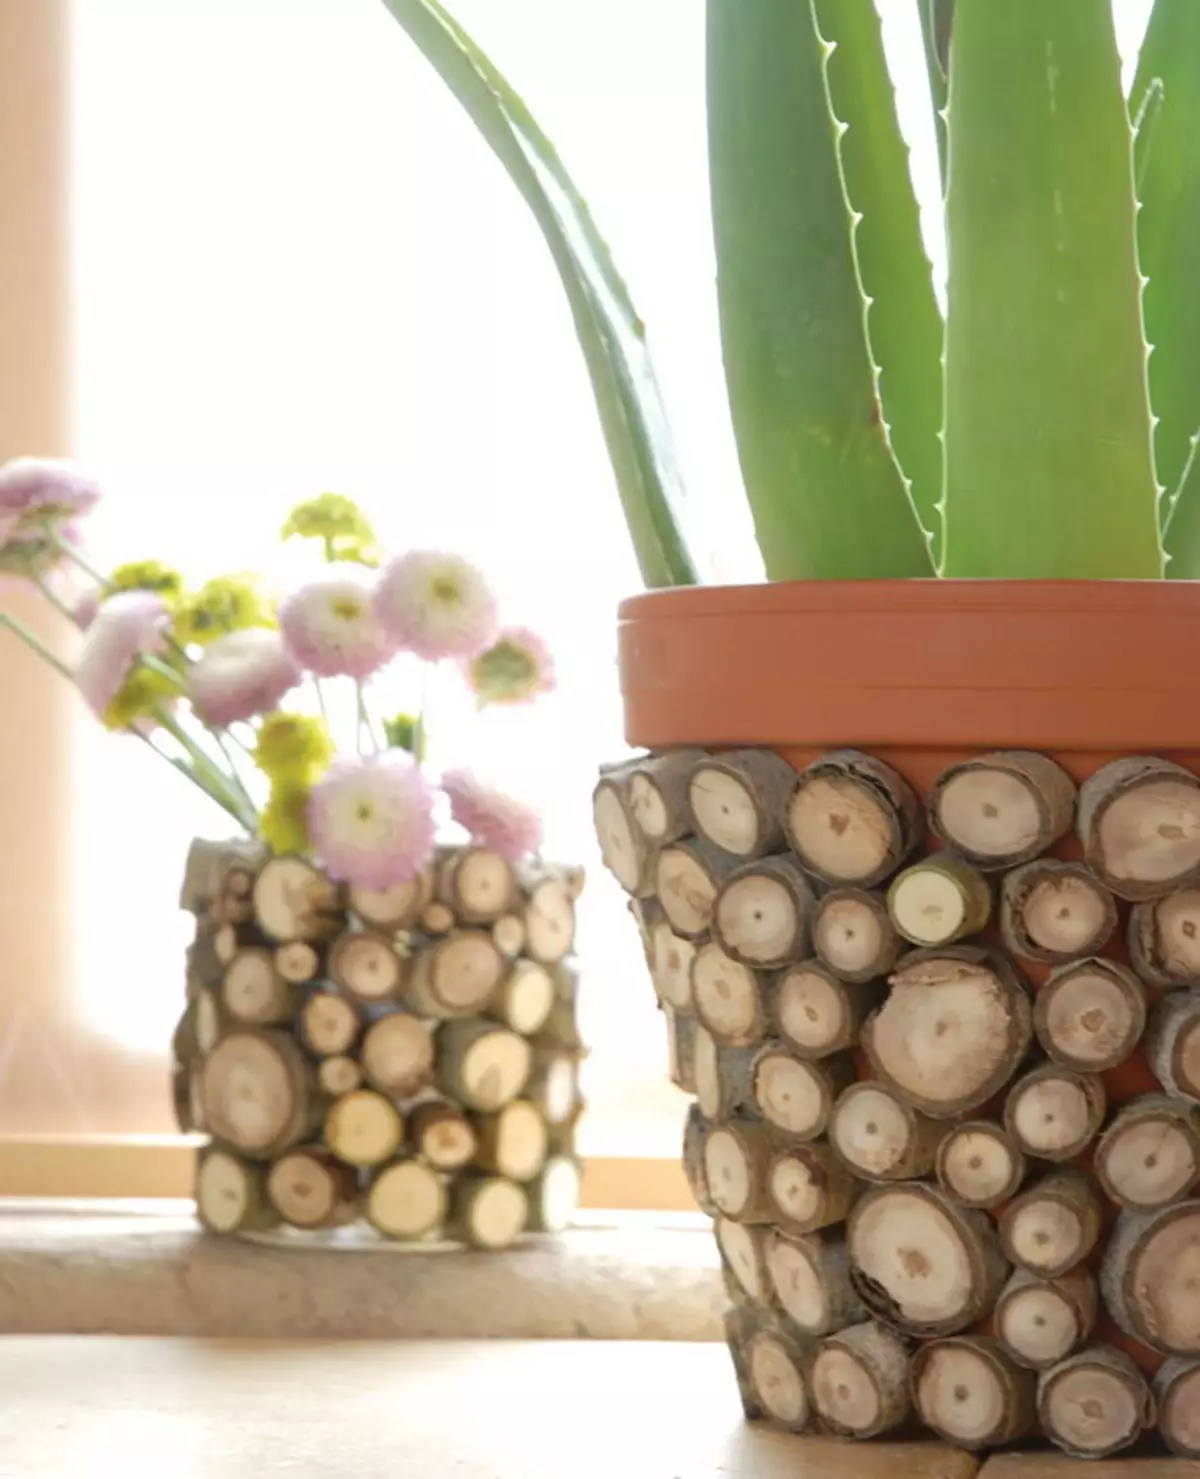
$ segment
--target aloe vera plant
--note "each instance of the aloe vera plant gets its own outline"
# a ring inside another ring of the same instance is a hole
[[[1131,92],[1124,96],[1110,0],[909,0],[923,38],[943,183],[948,272],[945,315],[938,307],[874,0],[707,0],[710,179],[725,373],[744,484],[770,579],[903,577],[1196,578],[1200,569],[1200,2],[1156,0]],[[519,96],[439,0],[382,0],[461,101],[531,207],[565,287],[585,356],[633,541],[648,585],[682,584],[696,579],[677,464],[639,317],[578,191]]]

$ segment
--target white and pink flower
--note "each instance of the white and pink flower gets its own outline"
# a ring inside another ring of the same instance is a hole
[[[140,657],[164,651],[171,613],[159,596],[151,592],[130,591],[116,594],[102,605],[90,624],[85,644],[76,669],[76,683],[85,701],[96,716],[103,720]]]
[[[418,766],[408,756],[392,751],[377,757],[337,760],[310,792],[307,814],[308,831],[318,858],[332,877],[367,889],[384,889],[411,880],[432,857],[435,839],[434,797]]]
[[[542,843],[543,829],[541,819],[534,810],[518,800],[483,783],[470,771],[460,769],[444,773],[441,787],[450,801],[452,817],[470,834],[472,840],[514,862],[538,850]]]
[[[393,657],[398,647],[377,615],[369,586],[349,575],[337,574],[313,580],[293,593],[280,607],[279,622],[286,646],[302,667],[321,677],[349,676],[361,682],[375,673]]]
[[[553,657],[546,643],[538,634],[527,628],[510,628],[501,631],[492,644],[465,665],[467,681],[477,696],[481,708],[490,704],[522,704],[553,690],[556,682]]]
[[[449,658],[470,659],[489,646],[497,629],[496,600],[479,571],[463,558],[444,553],[412,551],[391,561],[382,572],[374,596],[377,614],[399,650],[409,651],[430,662]]]
[[[197,714],[207,723],[220,729],[275,709],[286,694],[301,682],[304,673],[276,630],[263,627],[250,627],[221,635],[208,645],[189,671],[190,695]],[[101,609],[101,618],[112,602],[108,600]]]

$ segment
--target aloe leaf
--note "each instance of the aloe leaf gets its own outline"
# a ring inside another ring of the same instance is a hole
[[[880,372],[879,391],[894,453],[911,485],[911,493],[924,528],[932,533],[934,559],[941,557],[943,456],[941,438],[943,410],[942,354],[944,326],[933,289],[932,270],[924,246],[906,144],[900,130],[875,0],[815,0],[814,8],[822,38],[836,47],[826,62],[827,80],[835,117],[847,127],[839,142],[842,170],[850,207],[860,218],[854,240],[862,284],[870,300],[868,327],[871,349]]]
[[[1200,424],[1200,97],[1200,5],[1194,0],[1156,0],[1142,49],[1130,100],[1131,112],[1142,119],[1138,140],[1153,119],[1143,157],[1139,146],[1141,210],[1137,221],[1140,267],[1147,280],[1144,295],[1146,337],[1154,349],[1149,362],[1150,397],[1156,418],[1155,453],[1159,482],[1189,499],[1197,494],[1194,482],[1185,495],[1181,478],[1190,453],[1191,439]],[[1200,574],[1200,517],[1171,517],[1171,506],[1163,503],[1164,524],[1170,519],[1168,575],[1193,579]]]
[[[1063,578],[1156,577],[1162,574],[1135,231],[1131,141],[1109,0],[957,0],[951,56],[949,115],[946,560],[947,575]]]
[[[637,558],[647,586],[656,587],[694,583],[698,576],[682,530],[683,485],[663,403],[646,344],[643,325],[588,210],[552,146],[516,92],[464,30],[436,0],[382,0],[385,5],[446,83],[521,192],[543,233],[566,292],[591,379],[600,418]]]
[[[1154,78],[1142,94],[1136,113],[1132,117],[1134,132],[1134,156],[1135,188],[1140,201],[1156,125],[1160,117],[1165,94],[1161,79]]]
[[[853,217],[846,198],[824,68],[825,52],[809,0],[709,0],[707,15],[710,167],[720,315],[727,384],[744,480],[768,574],[772,579],[885,577],[932,574],[927,542],[886,434],[866,325],[866,305],[855,256]]]
[[[947,156],[947,127],[945,117],[950,40],[953,18],[954,0],[916,0],[922,33],[934,117],[941,178],[944,187],[946,178]]]

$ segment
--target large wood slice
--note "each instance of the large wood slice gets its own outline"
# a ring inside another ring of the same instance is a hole
[[[657,856],[654,869],[654,889],[668,921],[676,933],[688,939],[698,939],[707,934],[712,923],[716,899],[724,883],[737,868],[737,861],[705,838],[683,839],[661,850]]]
[[[937,779],[929,799],[930,828],[964,857],[982,869],[1005,869],[1038,856],[1069,830],[1074,812],[1075,786],[1066,772],[1049,757],[1030,751],[993,752],[952,765]]]
[[[349,906],[367,928],[388,935],[413,928],[433,896],[434,884],[432,868],[425,868],[409,881],[381,890],[366,889],[356,885],[349,889]]]
[[[468,847],[448,850],[436,874],[436,896],[450,908],[461,925],[491,924],[516,907],[519,893],[516,873],[511,863],[494,851],[483,847]]]
[[[1153,1386],[1157,1404],[1159,1432],[1169,1448],[1180,1457],[1200,1459],[1200,1361],[1175,1358],[1164,1363],[1155,1376]]]
[[[374,1090],[358,1089],[335,1100],[327,1113],[324,1126],[324,1139],[329,1148],[346,1164],[363,1169],[370,1169],[386,1163],[399,1150],[403,1137],[403,1123],[400,1113],[392,1101]]]
[[[1119,897],[1133,901],[1157,898],[1200,881],[1200,779],[1182,766],[1156,757],[1123,757],[1100,768],[1081,786],[1077,824],[1086,859],[1093,871]]]
[[[788,856],[767,856],[744,866],[726,877],[714,904],[713,933],[726,952],[736,960],[755,969],[780,967],[806,954],[814,903],[811,887],[795,860]]]
[[[1105,1114],[1106,1098],[1102,1080],[1097,1075],[1080,1073],[1051,1064],[1045,1065],[1026,1074],[1013,1085],[1005,1102],[1004,1118],[1006,1129],[1023,1152],[1032,1157],[1050,1161],[1068,1161],[1078,1156],[1097,1134]]]
[[[447,1211],[447,1190],[441,1177],[429,1167],[415,1160],[399,1160],[384,1166],[373,1174],[365,1204],[368,1221],[385,1237],[401,1241],[412,1241],[426,1236],[443,1224]]]
[[[448,1234],[481,1249],[496,1251],[510,1246],[527,1227],[530,1213],[529,1195],[525,1188],[503,1177],[484,1176],[462,1178],[455,1183],[451,1192],[451,1210],[446,1229]]]
[[[769,1000],[771,1023],[776,1033],[799,1057],[822,1058],[858,1044],[861,1024],[880,999],[879,991],[865,987],[849,987],[821,962],[814,960],[788,967],[777,979]]]
[[[395,1010],[378,1017],[368,1028],[363,1038],[360,1054],[361,1065],[367,1082],[384,1094],[399,1099],[410,1097],[432,1080],[435,1066],[435,1050],[432,1032],[426,1023],[407,1012]]]
[[[256,921],[266,937],[279,942],[325,940],[336,934],[344,922],[345,898],[342,890],[314,865],[299,857],[283,856],[268,860],[258,874],[253,887],[253,908]]]
[[[282,1219],[290,1225],[309,1231],[343,1225],[356,1217],[358,1209],[358,1179],[356,1170],[321,1147],[304,1147],[287,1152],[272,1164],[267,1179],[267,1194]]]
[[[1085,1269],[1078,1268],[1057,1279],[1041,1278],[1024,1269],[1016,1269],[998,1299],[994,1315],[997,1336],[1017,1363],[1035,1370],[1048,1370],[1088,1341],[1096,1324],[1099,1299],[1095,1278]]]
[[[936,1163],[937,1178],[942,1188],[966,1206],[989,1211],[1008,1201],[1017,1191],[1026,1173],[1027,1162],[1020,1148],[1001,1126],[987,1120],[972,1120],[956,1126],[945,1134],[938,1145]]]
[[[506,1028],[476,1019],[447,1023],[439,1033],[439,1071],[441,1087],[449,1098],[471,1109],[486,1113],[496,1112],[520,1094],[528,1081],[533,1068],[533,1051],[528,1041]]]
[[[409,962],[408,977],[404,990],[405,1000],[418,1014],[441,1019],[474,1016],[486,1010],[510,967],[488,932],[480,930],[463,930],[447,936],[417,952]]]
[[[1095,1171],[1108,1197],[1119,1205],[1137,1210],[1150,1210],[1162,1207],[1187,1195],[1200,1179],[1200,1107],[1190,1101],[1161,1095],[1145,1095],[1125,1105],[1102,1136],[1095,1153]]]
[[[775,1228],[759,1231],[763,1276],[767,1290],[797,1330],[810,1337],[824,1336],[865,1319],[867,1313],[851,1282],[848,1252],[844,1241],[835,1232],[802,1235]]]
[[[1146,1023],[1146,993],[1137,975],[1117,962],[1093,956],[1058,968],[1037,993],[1034,1007],[1034,1031],[1047,1054],[1062,1066],[1096,1074],[1123,1062],[1136,1048]]]
[[[691,991],[693,1007],[700,1021],[717,1042],[732,1046],[746,1046],[762,1042],[766,1027],[767,978],[728,956],[716,942],[708,942],[696,951],[691,964]]]
[[[951,1444],[972,1450],[994,1447],[1015,1441],[1028,1433],[1035,1424],[1035,1377],[1015,1363],[998,1341],[980,1336],[960,1336],[931,1342],[920,1349],[913,1360],[912,1387],[916,1406],[924,1424]]]
[[[999,1231],[1006,1258],[1037,1275],[1048,1278],[1060,1277],[1087,1258],[1098,1243],[1102,1222],[1100,1203],[1092,1180],[1077,1171],[1063,1169],[1032,1184],[1004,1208],[999,1219]]]
[[[750,860],[777,849],[783,842],[782,817],[797,776],[792,766],[770,750],[747,749],[701,758],[692,769],[688,787],[688,803],[697,834],[740,860]]]
[[[838,1094],[853,1080],[853,1065],[849,1057],[829,1058],[816,1062],[802,1058],[779,1044],[767,1044],[757,1056],[752,1070],[754,1103],[758,1112],[767,1123],[786,1135],[800,1141],[812,1140],[825,1132]]]
[[[296,986],[285,978],[277,968],[274,953],[266,949],[242,949],[237,952],[225,969],[221,991],[222,1002],[229,1016],[242,1023],[255,1026],[267,1026],[287,1022],[295,1010],[298,998]]]
[[[650,868],[652,852],[642,831],[636,824],[630,800],[628,766],[611,767],[603,774],[593,793],[593,823],[603,862],[626,892],[635,896],[644,896],[653,892],[653,882]]]
[[[1117,925],[1117,912],[1112,894],[1083,864],[1042,858],[1029,862],[1004,876],[1001,900],[1001,929],[1006,946],[1017,955],[1051,964],[1063,964],[1081,957],[1097,955],[1109,941]]]
[[[851,1084],[839,1096],[829,1121],[828,1136],[834,1151],[855,1176],[874,1182],[907,1181],[926,1175],[933,1166],[937,1149],[945,1133],[944,1125],[919,1113],[878,1082],[866,1080]]]
[[[201,1069],[201,1098],[205,1125],[215,1139],[253,1159],[269,1159],[304,1139],[311,1130],[319,1107],[313,1092],[311,1070],[299,1046],[289,1034],[274,1030],[237,1030],[226,1034],[207,1056]]]
[[[1200,1355],[1200,1201],[1189,1201],[1152,1212],[1123,1212],[1107,1246],[1101,1277],[1101,1287],[1106,1306],[1118,1325],[1128,1334],[1167,1355],[1186,1356]]]
[[[1140,976],[1149,983],[1162,987],[1200,984],[1200,888],[1189,888],[1172,893],[1162,898],[1136,904],[1130,914],[1128,938],[1131,958]]]
[[[522,915],[525,931],[525,952],[532,959],[543,965],[554,966],[569,956],[574,946],[576,924],[574,884],[570,875],[561,869],[522,872],[520,883],[526,900]]]
[[[825,893],[817,906],[813,927],[814,949],[821,963],[843,981],[860,984],[887,975],[905,947],[892,922],[884,898],[868,890],[841,886]]]
[[[1200,1102],[1200,989],[1192,989],[1170,992],[1163,996],[1152,1011],[1145,1038],[1146,1054],[1153,1072],[1168,1094],[1186,1097]]]
[[[690,780],[697,764],[706,757],[703,750],[692,748],[672,751],[632,762],[627,771],[628,783],[627,800],[634,824],[653,850],[690,833],[693,829],[687,794]]]
[[[806,869],[829,884],[853,884],[867,889],[885,880],[921,841],[923,817],[918,800],[906,781],[887,763],[860,751],[847,750],[828,753],[800,774],[787,809],[785,823],[788,842]]]
[[[246,1162],[223,1148],[211,1147],[200,1153],[197,1164],[195,1195],[197,1216],[203,1225],[213,1232],[225,1234],[257,1231],[275,1226],[280,1217],[267,1197],[264,1167]]]
[[[825,1428],[839,1436],[865,1440],[895,1429],[905,1422],[910,1412],[909,1385],[909,1357],[905,1343],[891,1331],[874,1322],[865,1322],[842,1330],[822,1340],[811,1360],[809,1378],[814,1407]]]
[[[1063,1450],[1076,1457],[1104,1458],[1130,1446],[1154,1421],[1154,1399],[1140,1371],[1125,1353],[1106,1345],[1094,1345],[1069,1357],[1040,1376],[1037,1391],[1038,1415],[1042,1432]]]

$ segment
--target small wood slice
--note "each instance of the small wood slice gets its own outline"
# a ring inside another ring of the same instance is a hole
[[[451,909],[437,900],[433,900],[423,907],[418,921],[420,930],[431,936],[439,936],[447,934],[455,928],[457,922]]]
[[[408,1136],[416,1154],[436,1170],[447,1173],[455,1172],[470,1164],[476,1155],[477,1141],[475,1129],[467,1117],[455,1106],[445,1102],[431,1100],[418,1105],[409,1113]]]
[[[556,965],[570,955],[574,946],[576,925],[575,898],[567,875],[561,870],[555,870],[539,875],[523,875],[521,882],[526,899],[523,915],[526,939],[525,952],[532,960],[547,966]]]
[[[906,867],[891,883],[887,896],[887,912],[898,934],[917,946],[932,947],[948,945],[982,931],[990,919],[992,900],[989,885],[980,871],[951,852],[943,850]]]
[[[1101,1274],[1101,1288],[1107,1309],[1124,1332],[1168,1356],[1200,1356],[1200,1200],[1175,1204],[1154,1212],[1123,1212],[1107,1246]]]
[[[768,856],[744,866],[727,877],[714,903],[713,932],[728,955],[751,968],[772,968],[784,965],[806,954],[814,903],[811,888],[795,860],[787,856]]]
[[[1117,925],[1117,912],[1112,894],[1083,864],[1040,858],[1013,870],[1003,880],[1001,900],[1001,929],[1006,946],[1017,955],[1051,964],[1063,964],[1081,957],[1098,955],[1110,939]]]
[[[933,1342],[919,1349],[912,1362],[912,1388],[915,1405],[923,1423],[950,1443],[972,1451],[1013,1442],[1027,1434],[1035,1426],[1035,1375],[1017,1365],[997,1341],[981,1336],[960,1336]]]
[[[565,1231],[574,1220],[579,1206],[582,1181],[581,1163],[571,1155],[555,1155],[548,1160],[538,1178],[527,1189],[528,1204],[527,1229],[532,1232],[555,1234]]]
[[[853,1064],[847,1056],[814,1061],[801,1058],[780,1044],[767,1044],[755,1059],[752,1072],[754,1103],[758,1112],[767,1123],[792,1138],[803,1141],[812,1140],[824,1133],[838,1095],[854,1078]]]
[[[1200,889],[1192,888],[1172,893],[1163,898],[1136,904],[1131,911],[1128,936],[1131,959],[1141,978],[1156,986],[1193,985],[1200,983]]]
[[[324,1129],[324,1141],[338,1157],[349,1165],[361,1168],[370,1168],[383,1164],[395,1154],[401,1143],[403,1135],[403,1123],[399,1112],[389,1099],[372,1090],[359,1089],[334,1101],[327,1114]]]
[[[478,1144],[475,1162],[479,1169],[503,1176],[517,1182],[530,1182],[537,1176],[547,1161],[549,1150],[549,1137],[547,1124],[537,1107],[528,1101],[514,1100],[493,1115],[477,1117],[475,1126]]]
[[[685,1177],[694,1200],[701,1211],[710,1216],[714,1216],[717,1209],[709,1193],[705,1163],[705,1146],[710,1126],[697,1103],[689,1105],[685,1119],[682,1149],[682,1160]]]
[[[778,1223],[796,1233],[808,1233],[844,1221],[859,1192],[859,1186],[825,1144],[799,1144],[780,1149],[770,1163],[768,1170],[768,1192]]]
[[[784,1431],[801,1432],[809,1425],[810,1407],[804,1376],[805,1352],[803,1346],[781,1330],[761,1330],[752,1335],[745,1346],[743,1356],[753,1397],[765,1420]]]
[[[695,1072],[695,1040],[698,1024],[694,1017],[678,1014],[670,1008],[663,1007],[663,1016],[667,1035],[668,1057],[668,1075],[672,1083],[688,1094],[696,1093]]]
[[[652,892],[650,870],[651,850],[641,829],[636,825],[630,800],[627,770],[621,768],[602,777],[593,793],[593,821],[603,863],[626,892],[637,897]]]
[[[422,912],[433,898],[433,869],[426,868],[406,882],[381,890],[369,890],[353,884],[349,891],[349,906],[367,928],[388,935],[412,928],[419,920]]]
[[[733,1298],[738,1301],[743,1297],[763,1304],[768,1298],[764,1257],[765,1229],[736,1222],[729,1218],[717,1215],[714,1220],[714,1231],[727,1285]]]
[[[264,1168],[244,1161],[223,1148],[209,1148],[200,1154],[197,1165],[195,1197],[197,1215],[202,1224],[213,1233],[228,1234],[261,1230],[276,1225],[279,1219],[266,1194]]]
[[[950,766],[936,781],[929,799],[930,828],[965,858],[984,870],[998,870],[1025,862],[1045,851],[1070,829],[1074,812],[1075,786],[1068,774],[1050,758],[1031,751],[1007,751],[988,754]]]
[[[1200,989],[1192,989],[1170,992],[1161,998],[1150,1014],[1144,1045],[1151,1068],[1166,1093],[1200,1101]]]
[[[870,1321],[840,1330],[822,1341],[811,1361],[809,1376],[814,1407],[824,1427],[836,1435],[860,1440],[872,1438],[901,1426],[909,1416],[909,1357],[905,1343],[884,1326]]]
[[[312,980],[319,974],[321,967],[321,958],[315,946],[303,941],[295,941],[278,947],[274,953],[274,966],[276,971],[285,981],[302,985]]]
[[[730,1118],[742,1114],[753,1115],[757,1113],[754,1091],[754,1068],[757,1052],[756,1047],[741,1048],[719,1047],[711,1036],[702,1026],[698,1026],[693,1040],[693,1069],[699,1106],[708,1119],[715,1121]]]
[[[1095,1137],[1104,1119],[1106,1099],[1102,1080],[1097,1075],[1080,1073],[1054,1065],[1045,1065],[1025,1075],[1012,1086],[1005,1103],[1004,1116],[1005,1127],[1017,1145],[1029,1156],[1050,1161],[1066,1161],[1075,1158]]]
[[[650,969],[657,996],[663,1005],[679,1013],[687,1013],[693,1011],[691,977],[691,967],[698,947],[694,941],[676,934],[669,923],[664,919],[652,925],[650,939]]]
[[[344,992],[358,1001],[371,1004],[397,1000],[404,982],[405,963],[387,938],[365,931],[347,931],[338,937],[331,947],[328,965],[330,978]]]
[[[1154,1399],[1140,1371],[1124,1352],[1105,1345],[1095,1345],[1071,1356],[1041,1375],[1037,1390],[1038,1417],[1043,1434],[1068,1454],[1082,1458],[1104,1458],[1130,1446],[1154,1421]]]
[[[254,917],[265,935],[277,942],[326,940],[336,934],[344,922],[344,897],[341,889],[316,867],[299,857],[281,856],[267,860],[258,875],[253,888]]]
[[[904,1181],[926,1175],[933,1166],[938,1146],[946,1130],[943,1125],[915,1111],[878,1082],[862,1081],[849,1085],[838,1098],[828,1125],[829,1142],[836,1153],[855,1175],[873,1182]]]
[[[1048,1370],[1085,1343],[1095,1327],[1099,1300],[1095,1279],[1086,1269],[1078,1268],[1058,1279],[1051,1280],[1038,1277],[1023,1269],[1016,1270],[998,1299],[994,1319],[997,1336],[1016,1362],[1035,1371]]]
[[[452,1212],[446,1231],[462,1241],[484,1250],[495,1251],[510,1246],[526,1228],[530,1211],[528,1194],[522,1186],[501,1177],[472,1177],[456,1182],[452,1192]]]
[[[1156,757],[1125,757],[1102,767],[1083,784],[1079,796],[1078,829],[1086,860],[1098,877],[1120,898],[1136,901],[1157,898],[1200,881],[1200,779],[1182,766]]]
[[[824,894],[817,907],[813,928],[813,945],[819,960],[838,977],[851,983],[862,984],[888,974],[904,947],[890,919],[885,900],[867,890],[842,886]]]
[[[711,1128],[704,1145],[705,1178],[711,1200],[720,1213],[735,1220],[750,1223],[770,1223],[775,1213],[768,1189],[769,1170],[777,1145],[777,1137],[770,1127],[748,1121],[731,1121]]]
[[[771,1227],[766,1230],[752,1229],[762,1241],[762,1274],[767,1292],[798,1331],[808,1336],[823,1336],[866,1318],[866,1312],[850,1282],[848,1257],[844,1241],[838,1236],[815,1234],[802,1235]]]
[[[790,764],[769,750],[748,749],[703,758],[694,765],[688,785],[689,807],[698,835],[741,860],[756,858],[782,845],[782,816],[797,776]]]
[[[401,1160],[384,1167],[373,1176],[365,1201],[367,1219],[385,1237],[402,1241],[415,1240],[427,1236],[442,1224],[446,1217],[447,1197],[445,1186],[440,1176],[426,1165],[414,1160]]]
[[[520,915],[506,914],[497,919],[493,924],[490,931],[494,943],[503,955],[510,959],[516,959],[524,947],[526,934],[524,920]]]
[[[654,872],[655,890],[667,919],[676,933],[690,939],[697,939],[706,934],[711,926],[716,898],[725,881],[736,869],[737,861],[704,838],[677,841],[657,854]]]
[[[766,981],[758,973],[732,959],[716,943],[701,945],[693,957],[691,967],[692,1004],[701,1023],[719,1043],[735,1046],[751,1045],[762,1041],[766,1027],[765,998]]]
[[[1009,1272],[986,1216],[960,1207],[943,1193],[921,1182],[869,1188],[850,1213],[847,1235],[853,1285],[870,1310],[889,1325],[912,1334],[931,1336],[958,1333],[971,1325],[991,1308]]]
[[[267,1179],[267,1194],[283,1221],[294,1227],[309,1230],[339,1226],[353,1220],[357,1212],[358,1180],[356,1171],[320,1147],[305,1147],[286,1153],[271,1166]]]
[[[445,937],[419,951],[409,962],[408,978],[404,991],[406,1001],[418,1014],[441,1019],[475,1015],[487,1009],[508,972],[508,963],[488,933],[480,930],[464,930]]]
[[[1034,1026],[1038,1039],[1048,1055],[1063,1066],[1095,1074],[1123,1062],[1137,1046],[1146,1024],[1146,991],[1135,974],[1115,961],[1092,957],[1060,967],[1038,991],[1034,1005]]]
[[[1194,1459],[1200,1457],[1200,1361],[1176,1358],[1165,1362],[1154,1378],[1153,1388],[1156,1399],[1159,1433],[1172,1452],[1182,1457]]]
[[[790,967],[778,979],[770,1001],[771,1024],[780,1038],[799,1056],[818,1059],[853,1046],[858,1042],[862,1021],[878,1000],[876,994],[864,988],[848,988],[828,967],[815,960]]]
[[[265,949],[246,949],[238,952],[226,968],[222,984],[222,1000],[228,1015],[240,1022],[260,1026],[272,1025],[286,1022],[293,1013],[297,998],[296,987],[279,973],[272,951]]]
[[[1032,1009],[1025,985],[1009,961],[995,953],[962,945],[909,953],[890,979],[891,991],[886,1003],[864,1023],[860,1039],[876,1075],[905,1101],[935,1118],[952,1118],[986,1103],[1009,1079],[1029,1047],[1032,1036]]]
[[[1099,1240],[1102,1222],[1100,1203],[1090,1179],[1075,1171],[1059,1171],[1030,1186],[1005,1207],[999,1218],[1000,1239],[1007,1259],[1043,1278],[1059,1278],[1087,1258]]]
[[[379,1017],[368,1028],[361,1043],[360,1058],[364,1076],[370,1085],[391,1098],[408,1098],[432,1079],[435,1061],[433,1036],[428,1024],[405,1011],[394,1011]]]
[[[530,1077],[533,1059],[530,1043],[509,1029],[475,1020],[447,1023],[439,1035],[439,1068],[442,1088],[447,1096],[468,1108],[485,1113],[495,1112],[520,1094]]]
[[[345,998],[329,991],[319,991],[309,997],[299,1015],[299,1032],[304,1045],[313,1053],[319,1055],[344,1055],[353,1048],[358,1038],[360,1020],[355,1006]]]
[[[518,897],[517,879],[512,864],[499,854],[483,846],[450,850],[437,871],[437,897],[452,909],[459,923],[465,925],[492,924],[516,905]]]
[[[692,772],[706,752],[698,749],[682,749],[635,761],[628,771],[628,807],[635,825],[651,848],[659,848],[693,831],[687,794]]]
[[[338,1055],[321,1059],[316,1068],[317,1083],[321,1090],[333,1099],[352,1092],[362,1085],[363,1079],[361,1067],[357,1059],[346,1055]]]
[[[1185,1197],[1200,1181],[1200,1109],[1190,1101],[1159,1095],[1145,1095],[1125,1105],[1102,1136],[1095,1153],[1095,1171],[1107,1196],[1118,1205],[1138,1210],[1154,1210]]]
[[[311,1071],[300,1048],[290,1036],[280,1031],[243,1029],[229,1032],[208,1055],[200,1069],[203,1121],[213,1137],[254,1160],[269,1158],[306,1138],[312,1127],[315,1107]]]
[[[576,1057],[560,1050],[539,1046],[534,1055],[532,1071],[524,1090],[524,1096],[537,1104],[548,1124],[555,1126],[565,1124],[573,1118],[580,1101]]]
[[[213,901],[221,897],[225,875],[234,869],[256,873],[266,859],[266,851],[260,843],[243,838],[218,842],[196,838],[189,846],[179,900],[179,909],[201,916]]]
[[[201,1055],[210,1054],[218,1044],[226,1028],[227,1016],[219,994],[212,989],[202,988],[197,994],[193,1003],[192,1028],[196,1051]]]
[[[524,1036],[533,1036],[544,1027],[554,1007],[556,998],[554,981],[545,967],[531,960],[517,960],[512,966],[487,1005],[489,1014]]]
[[[787,807],[785,822],[788,842],[807,870],[830,884],[854,884],[868,889],[886,879],[922,839],[922,816],[917,798],[903,778],[885,762],[862,752],[844,749],[824,756],[801,773]]]
[[[936,1161],[936,1176],[942,1188],[966,1206],[982,1210],[990,1210],[1009,1200],[1018,1190],[1026,1172],[1027,1163],[1020,1149],[1002,1127],[990,1121],[976,1120],[957,1125],[945,1135],[938,1147]]]

